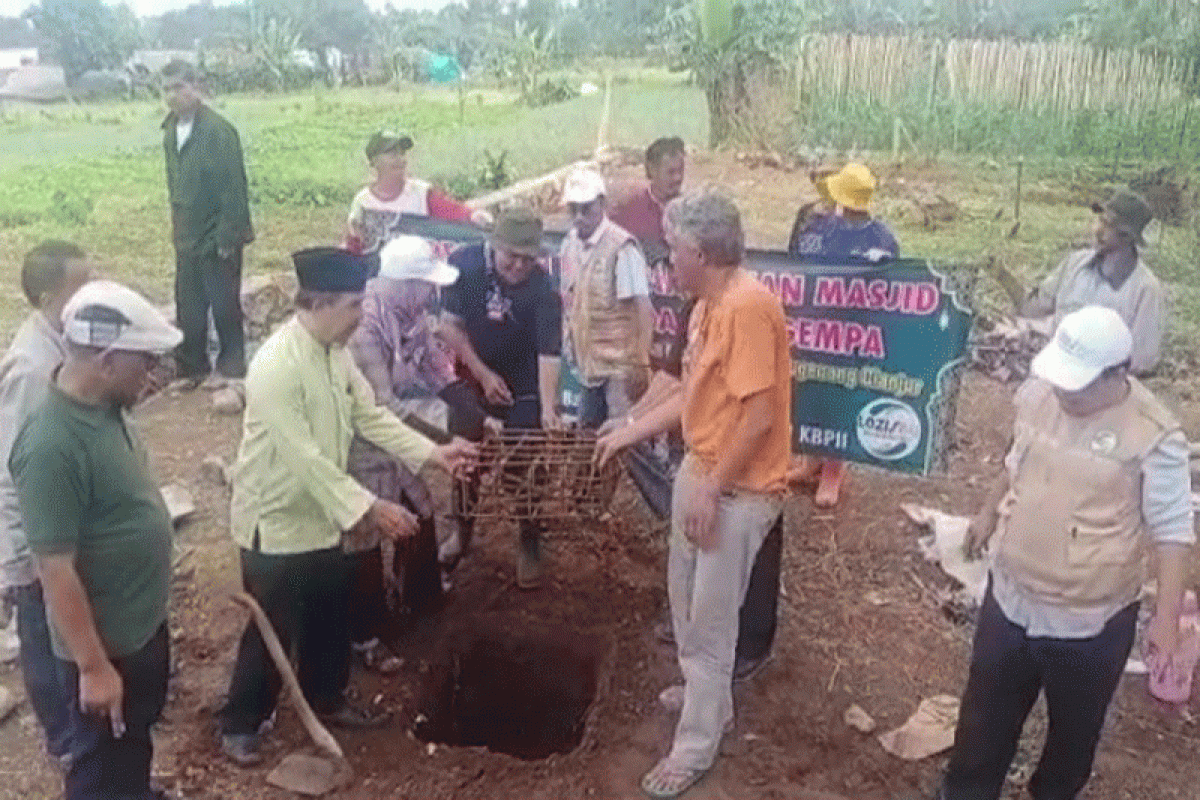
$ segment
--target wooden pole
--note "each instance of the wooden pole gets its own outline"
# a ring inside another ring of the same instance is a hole
[[[273,661],[289,691],[289,695],[306,730],[315,744],[339,761],[345,761],[344,754],[338,742],[318,719],[304,696],[291,664],[272,626],[261,607],[253,597],[245,593],[239,592],[232,595],[232,599],[250,611],[255,623]]]

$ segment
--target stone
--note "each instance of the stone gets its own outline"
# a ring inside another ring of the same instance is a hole
[[[232,384],[214,392],[212,398],[213,410],[220,414],[230,416],[240,414],[245,408],[244,390],[240,385]]]
[[[177,524],[186,517],[196,513],[196,506],[190,491],[178,484],[169,484],[159,488],[173,524]]]
[[[20,703],[20,698],[13,692],[6,687],[0,686],[0,722],[5,721],[16,709]]]
[[[844,720],[847,725],[865,734],[871,734],[876,728],[876,722],[866,711],[855,703],[847,708],[844,714]]]
[[[218,486],[224,487],[230,484],[229,466],[223,457],[216,455],[210,455],[201,461],[200,470],[201,476],[206,480]]]

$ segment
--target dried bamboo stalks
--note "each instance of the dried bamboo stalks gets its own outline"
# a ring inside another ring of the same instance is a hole
[[[1106,50],[1079,43],[951,40],[944,45],[945,88],[953,103],[973,102],[1008,105],[1023,110],[1064,115],[1086,109],[1115,109],[1139,116],[1180,99],[1180,80],[1185,65],[1131,50]],[[891,104],[906,96],[918,96],[930,72],[926,67],[939,41],[921,36],[866,36],[829,34],[812,38],[800,49],[795,72],[800,90],[806,97],[826,98],[850,95],[872,102]]]

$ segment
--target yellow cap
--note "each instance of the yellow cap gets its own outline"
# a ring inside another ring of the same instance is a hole
[[[866,211],[870,209],[874,192],[877,186],[877,180],[869,168],[862,164],[850,163],[837,173],[828,177],[825,182],[825,187],[831,199],[842,207],[857,211]]]

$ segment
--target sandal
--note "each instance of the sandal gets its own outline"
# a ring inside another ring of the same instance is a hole
[[[641,788],[647,796],[656,800],[670,800],[683,794],[705,776],[707,769],[692,769],[676,767],[670,764],[668,759],[662,759],[641,779]]]

